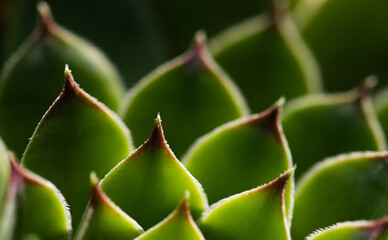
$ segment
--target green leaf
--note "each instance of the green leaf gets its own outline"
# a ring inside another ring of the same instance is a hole
[[[315,163],[327,157],[346,152],[354,151],[373,150],[382,150],[386,148],[386,144],[381,127],[378,122],[369,98],[368,94],[372,87],[374,78],[368,78],[361,87],[353,91],[347,93],[333,94],[322,94],[305,96],[290,102],[285,109],[282,122],[286,138],[287,137],[294,161],[298,166],[298,170],[296,174],[297,178],[306,171]]]
[[[291,169],[276,179],[269,183],[254,189],[226,198],[211,206],[203,215],[199,221],[199,226],[207,240],[231,240],[242,239],[246,240],[263,239],[290,240],[289,227],[285,211],[284,194],[287,182],[295,170]]]
[[[94,172],[91,176],[92,187],[92,191],[90,200],[78,230],[74,238],[76,240],[103,240],[114,239],[118,240],[125,239],[133,239],[142,233],[143,229],[139,226],[137,222],[131,218],[125,213],[108,198],[98,185],[98,180]]]
[[[294,239],[301,239],[317,229],[329,226],[338,222],[358,220],[360,219],[373,220],[388,215],[388,204],[387,200],[388,188],[388,165],[387,160],[388,156],[388,152],[361,152],[345,155],[341,155],[324,161],[314,166],[305,176],[297,186],[296,190],[293,220],[291,229]]]
[[[194,178],[176,158],[168,146],[163,134],[160,117],[158,116],[156,120],[154,129],[149,139],[126,159],[117,166],[101,181],[100,185],[107,195],[122,209],[129,215],[138,221],[141,226],[148,229],[164,219],[179,203],[184,196],[187,189],[190,193],[190,198],[189,202],[191,211],[195,219],[207,206],[207,199],[200,184]]]
[[[380,239],[382,240],[387,238],[381,238],[384,233],[388,228],[388,218],[375,221],[363,221],[345,222],[337,224],[325,229],[320,230],[313,234],[308,237],[307,240],[376,240]]]
[[[9,60],[5,65],[0,78],[0,134],[9,148],[21,156],[33,132],[41,117],[55,99],[60,91],[62,85],[61,76],[65,64],[70,64],[84,89],[112,109],[116,110],[124,92],[124,88],[118,73],[101,52],[93,46],[57,25],[54,21],[46,4],[42,3],[39,6],[40,22],[31,36]]]
[[[199,229],[192,217],[190,211],[188,204],[188,199],[184,199],[179,205],[169,216],[159,223],[147,231],[142,235],[135,240],[153,240],[168,239],[201,240],[205,240],[205,239]]]
[[[283,99],[265,112],[240,119],[221,126],[198,140],[189,151],[182,161],[184,162],[186,167],[201,184],[204,188],[210,203],[213,203],[229,196],[243,191],[248,190],[268,182],[275,178],[292,166],[292,161],[289,149],[280,124],[280,115],[281,107],[283,103]],[[291,213],[291,190],[293,183],[292,179],[286,191],[286,198],[287,212]]]
[[[130,86],[151,70],[171,56],[170,50],[166,46],[166,41],[161,23],[154,12],[153,6],[150,6],[149,2],[141,1],[133,1],[111,0],[108,5],[103,1],[94,1],[92,5],[90,1],[66,0],[68,1],[54,1],[48,0],[56,18],[64,26],[90,40],[107,53],[118,68],[128,86]],[[15,50],[33,29],[36,18],[36,4],[42,0],[19,0],[16,2],[9,2],[15,6],[13,10],[4,8],[8,14],[1,14],[9,17],[8,21],[2,21],[2,33],[3,41],[0,47],[0,54],[3,54],[2,47],[4,47],[4,52],[7,56]],[[190,34],[197,30],[195,29]]]
[[[131,148],[131,138],[128,130],[115,114],[85,92],[75,83],[69,69],[65,69],[65,83],[61,94],[47,112],[36,129],[22,159],[23,165],[53,182],[62,192],[70,205],[73,218],[74,227],[80,220],[87,204],[89,196],[89,173],[94,170],[98,176],[103,176],[119,162],[129,155]]]
[[[234,26],[219,35],[210,42],[210,50],[217,62],[229,73],[236,83],[241,89],[249,104],[251,109],[255,112],[259,112],[263,110],[281,96],[291,99],[312,92],[318,92],[321,88],[321,82],[320,75],[317,64],[311,53],[301,38],[290,17],[285,14],[284,6],[279,6],[275,5],[271,12],[261,15]]]
[[[374,98],[374,105],[377,116],[386,137],[387,135],[388,137],[388,88],[385,88],[377,93]]]
[[[11,180],[8,188],[6,201],[4,205],[3,214],[0,220],[0,239],[8,240],[31,239],[35,236],[42,240],[69,240],[71,229],[71,218],[64,198],[57,188],[50,182],[31,172],[19,166],[13,158],[10,162],[11,168]]]
[[[8,155],[6,147],[0,137],[0,216],[2,213],[2,208],[9,180],[10,176],[10,168],[8,159]]]
[[[168,138],[175,154],[179,156],[199,137],[223,123],[240,117],[246,114],[247,110],[242,97],[231,81],[214,62],[209,55],[206,46],[204,35],[198,33],[193,47],[185,54],[163,65],[146,77],[128,93],[126,100],[120,111],[124,121],[132,131],[133,138],[136,146],[143,142],[148,137],[148,131],[151,127],[154,116],[159,112],[165,116],[165,127]]]
[[[375,74],[382,80],[378,87],[386,87],[388,84],[388,72],[386,66],[388,51],[388,28],[385,26],[388,21],[388,1],[372,0],[367,1],[363,0],[325,0],[321,1],[299,0],[299,4],[297,4],[293,10],[293,14],[305,40],[311,48],[320,64],[326,88],[330,91],[344,91],[356,85],[361,79],[370,74]]]
[[[167,35],[170,46],[175,54],[177,54],[184,50],[191,39],[193,33],[199,29],[203,29],[211,36],[213,36],[231,25],[244,20],[266,10],[269,7],[272,0],[263,0],[259,1],[253,0],[245,0],[241,2],[230,0],[224,0],[221,5],[220,2],[203,0],[187,1],[173,0],[165,1],[151,0],[147,2],[155,11],[161,26]]]

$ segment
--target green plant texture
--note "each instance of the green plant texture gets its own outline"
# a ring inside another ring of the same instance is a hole
[[[378,0],[309,0],[223,1],[136,1],[113,0],[108,2],[66,1],[5,0],[0,3],[0,182],[0,240],[304,240],[388,240],[388,155],[386,137],[388,133],[388,54],[388,4]]]

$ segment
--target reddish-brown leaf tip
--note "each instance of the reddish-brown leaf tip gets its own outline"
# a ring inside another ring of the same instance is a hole
[[[294,174],[295,170],[296,167],[292,167],[294,168],[291,168],[274,180],[260,188],[258,189],[265,190],[269,190],[281,193],[282,194],[284,194],[286,186],[289,180],[292,176]]]
[[[64,78],[64,85],[62,90],[62,94],[65,95],[72,94],[76,93],[79,89],[79,87],[77,83],[75,81],[67,64],[65,65]]]
[[[156,120],[155,119],[155,124],[152,132],[150,136],[142,146],[140,147],[141,149],[149,147],[154,148],[168,148],[168,146],[164,136],[161,120],[160,114],[158,114]]]
[[[186,65],[187,67],[196,69],[204,67],[206,64],[208,52],[207,47],[206,35],[204,32],[200,31],[198,32],[197,32],[192,46],[189,50],[187,54],[187,58],[188,58]]]
[[[106,197],[99,185],[98,186],[99,180],[95,172],[92,172],[90,175],[91,189],[90,206],[94,207],[93,208],[97,207],[101,203],[106,201]]]
[[[373,90],[377,84],[378,80],[376,76],[372,75],[370,76],[368,76],[361,84],[357,89],[356,87],[356,101],[357,103],[361,103],[366,97],[368,97]]]
[[[45,32],[50,32],[54,27],[55,29],[56,24],[53,17],[51,13],[51,10],[49,6],[46,2],[42,1],[37,4],[37,9],[39,22],[41,27]]]
[[[175,211],[175,215],[178,215],[190,221],[192,221],[192,216],[190,211],[189,202],[189,192],[186,192],[186,196],[185,197],[178,206]]]
[[[370,233],[369,239],[378,239],[378,238],[383,231],[387,228],[388,224],[388,217],[386,217],[379,220],[371,222],[370,224],[363,226],[360,227],[360,229],[363,229],[371,232]]]
[[[286,100],[282,97],[271,107],[263,112],[258,114],[253,115],[247,119],[245,123],[242,124],[244,124],[257,127],[265,131],[272,133],[276,140],[283,141],[282,136],[282,132],[280,115],[285,101]]]

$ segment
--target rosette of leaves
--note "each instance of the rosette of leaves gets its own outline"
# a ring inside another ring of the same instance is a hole
[[[117,115],[82,90],[75,82],[68,68],[65,69],[65,81],[62,92],[43,117],[28,145],[20,164],[2,144],[0,150],[1,176],[6,184],[1,185],[0,237],[5,240],[16,239],[152,239],[156,240],[163,239],[278,239],[282,240],[299,239],[309,236],[309,239],[384,239],[388,233],[386,196],[388,191],[388,184],[385,180],[388,174],[387,152],[360,152],[336,157],[321,162],[306,173],[305,177],[296,186],[295,198],[291,154],[281,126],[281,111],[284,100],[280,100],[273,106],[261,113],[243,117],[220,126],[197,141],[185,155],[182,163],[175,156],[165,138],[159,114],[150,135],[140,147],[131,151],[131,138],[127,128]]]
[[[310,240],[386,240],[388,235],[388,181],[387,153],[382,129],[387,129],[384,114],[388,102],[379,97],[376,115],[370,100],[372,85],[370,80],[355,90],[347,93],[303,96],[285,105],[285,114],[281,114],[284,103],[283,97],[262,113],[251,114],[239,89],[217,64],[207,50],[204,34],[198,33],[192,48],[181,56],[161,66],[140,81],[120,104],[119,116],[98,100],[82,89],[85,76],[74,73],[81,86],[76,83],[69,69],[65,67],[65,80],[60,94],[44,114],[36,127],[20,161],[11,153],[16,149],[5,136],[0,143],[0,240],[39,239],[136,239],[140,240],[179,239],[242,240],[259,239],[296,240],[306,238]],[[296,72],[304,72],[306,61],[300,61],[298,51],[289,42],[290,18],[285,25],[271,13],[268,26],[252,36],[273,35],[279,44],[276,56],[289,56],[298,67]],[[6,95],[19,99],[16,88],[2,87],[0,93],[0,99]],[[268,89],[269,99],[277,99],[286,92],[273,91]],[[291,28],[298,46],[303,45],[294,28]],[[2,80],[0,84],[17,84],[9,80]],[[294,87],[292,82],[286,82],[285,89]],[[95,69],[90,67],[85,73],[95,74]],[[42,64],[42,72],[53,71]],[[25,74],[23,68],[13,73]],[[112,98],[120,98],[116,93],[110,93]],[[295,170],[298,178],[296,183],[293,178]],[[0,121],[8,116],[1,113]],[[236,39],[241,39],[239,30]],[[236,26],[244,29],[245,24]]]

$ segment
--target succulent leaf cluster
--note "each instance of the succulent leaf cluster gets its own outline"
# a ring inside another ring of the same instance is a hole
[[[354,7],[342,19],[337,12],[350,4],[348,0],[317,1],[296,0],[287,4],[283,1],[242,4],[232,15],[220,10],[220,20],[209,22],[213,8],[220,4],[211,3],[198,22],[185,23],[194,16],[180,12],[182,2],[121,3],[115,0],[107,9],[116,9],[118,17],[127,8],[136,13],[132,17],[140,20],[143,35],[137,35],[129,45],[136,49],[126,64],[143,65],[132,72],[121,70],[125,64],[115,46],[110,49],[117,64],[111,62],[99,48],[56,23],[46,2],[37,4],[37,26],[30,36],[4,64],[0,77],[0,240],[75,240],[118,239],[155,240],[169,239],[190,240],[274,240],[388,240],[388,157],[386,138],[388,131],[388,93],[372,74],[384,79],[386,69],[379,67],[387,56],[383,19],[387,19],[385,3],[373,0],[369,3],[376,11],[371,21],[376,21],[379,35],[370,30],[370,36],[383,36],[381,41],[372,40],[370,48],[360,49],[367,40],[364,36],[354,43],[362,53],[345,62],[347,48],[341,49],[342,44],[360,35],[351,28],[341,33],[344,42],[336,42],[337,36],[322,46],[322,34],[335,34],[351,20],[366,28],[357,18],[368,15],[362,11],[365,7],[361,0],[354,1]],[[35,1],[26,1],[17,8],[14,24],[10,24],[2,51],[6,54],[18,40],[18,30],[29,15],[23,15]],[[154,69],[134,84],[133,78],[152,65]],[[355,72],[348,73],[335,61],[356,66]],[[112,39],[121,35],[119,42],[123,43],[127,36],[112,29]],[[188,43],[191,36],[195,38],[187,51],[173,59]],[[134,59],[139,56],[151,58],[149,63]],[[361,60],[370,56],[375,57],[371,64]],[[204,30],[196,32],[197,24],[203,24]],[[329,28],[334,21],[341,22],[334,28]],[[148,43],[153,47],[141,54]],[[192,10],[197,12],[199,4],[193,4]],[[104,7],[96,2],[95,11]],[[95,40],[104,47],[103,38]],[[156,11],[160,21],[152,17]],[[331,44],[336,52],[331,56]],[[343,91],[333,93],[323,89]],[[133,84],[128,90],[124,84]],[[208,42],[205,31],[211,36]]]

